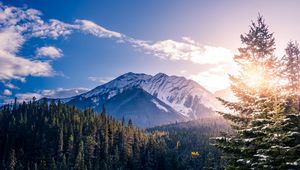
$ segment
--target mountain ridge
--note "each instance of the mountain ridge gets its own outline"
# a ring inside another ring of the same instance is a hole
[[[214,94],[210,92],[196,82],[180,76],[169,76],[163,73],[159,73],[153,76],[142,73],[138,73],[128,72],[114,79],[109,82],[96,87],[88,92],[68,98],[61,99],[66,103],[84,109],[88,107],[98,111],[100,111],[103,104],[108,106],[107,111],[113,116],[121,118],[118,114],[120,114],[127,119],[134,119],[139,127],[147,127],[165,124],[198,119],[198,118],[215,116],[215,110],[222,110],[222,104],[215,98]],[[144,103],[145,107],[141,107],[141,103]],[[134,106],[139,106],[139,109],[135,109]],[[122,103],[127,103],[127,105],[123,105]],[[148,122],[146,123],[137,123],[139,122]],[[127,93],[127,97],[123,95]],[[134,94],[137,96],[130,96]],[[136,115],[132,114],[134,111]],[[162,121],[155,119],[161,119]]]

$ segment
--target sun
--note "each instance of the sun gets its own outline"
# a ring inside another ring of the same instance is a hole
[[[246,85],[252,88],[258,89],[266,85],[268,77],[266,76],[265,69],[261,66],[250,66],[245,69],[245,81]]]

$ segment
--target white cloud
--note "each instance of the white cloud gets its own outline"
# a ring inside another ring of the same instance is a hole
[[[68,24],[55,19],[50,19],[49,21],[45,21],[41,18],[42,14],[40,11],[34,9],[20,8],[5,5],[0,2],[0,79],[2,82],[14,79],[25,81],[27,76],[52,76],[56,74],[50,63],[46,61],[41,61],[37,58],[33,60],[23,56],[18,56],[17,54],[20,50],[26,41],[33,37],[44,38],[51,38],[56,39],[59,37],[65,37],[71,34],[74,30],[78,30],[89,33],[98,37],[114,38],[113,37],[120,39],[123,35],[119,33],[108,30],[88,20],[76,20],[74,24]],[[54,59],[58,58],[62,56],[62,51],[58,48],[51,46],[39,48],[36,51],[37,55],[47,57]]]
[[[194,80],[203,86],[207,89],[212,92],[216,92],[215,91],[227,88],[230,86],[229,74],[234,75],[236,74],[238,69],[236,64],[226,63],[228,64],[223,64],[213,65],[208,69],[204,71],[200,72],[196,74],[191,74],[187,77]]]
[[[74,22],[79,25],[78,26],[77,28],[85,32],[89,33],[98,37],[105,38],[123,38],[123,35],[120,33],[108,30],[101,26],[94,23],[94,22],[87,20],[80,20],[78,19]]]
[[[27,76],[51,76],[56,75],[52,67],[49,62],[45,61],[36,60],[30,59],[26,57],[17,55],[24,43],[32,37],[38,36],[42,38],[44,37],[55,38],[59,36],[63,36],[68,35],[70,31],[64,29],[69,25],[65,25],[55,20],[51,20],[48,22],[44,22],[41,18],[41,12],[37,10],[31,9],[26,9],[14,7],[6,6],[0,3],[0,80],[3,82],[7,82],[8,80],[15,79],[20,80],[24,82]]]
[[[18,89],[20,88],[16,86],[10,82],[6,82],[4,81],[1,83],[3,83],[5,87],[12,89]]]
[[[200,64],[216,64],[229,63],[233,63],[233,53],[228,49],[221,47],[217,47],[205,45],[201,45],[195,41],[190,38],[183,37],[183,41],[179,41],[169,40],[158,41],[153,43],[145,41],[133,39],[130,39],[129,42],[133,43],[137,47],[141,48],[145,50],[149,53],[163,59],[172,60],[182,60],[189,61]]]
[[[221,47],[207,46],[208,45],[204,46],[202,51],[192,51],[190,60],[193,62],[203,64],[221,64],[228,63],[233,64],[233,60],[234,54],[229,50],[225,48]]]
[[[70,89],[58,88],[59,89],[49,90],[43,90],[39,91],[39,95],[40,93],[43,97],[52,98],[63,98],[72,97],[86,92],[90,90],[91,89],[85,88],[74,88]]]
[[[23,101],[27,102],[33,99],[34,96],[36,99],[41,99],[43,96],[41,94],[37,93],[19,93],[21,94],[16,94],[15,98],[16,97],[18,101],[19,102],[23,102]],[[9,103],[13,101],[15,99],[7,99],[6,98],[5,103]]]
[[[72,33],[74,29],[78,28],[77,27],[76,25],[68,24],[55,19],[50,19],[48,23],[47,23],[42,20],[39,21],[41,22],[37,25],[35,25],[32,27],[32,31],[31,36],[33,36],[43,38],[47,38],[47,37],[51,38],[56,39],[59,37],[66,37]]]
[[[227,76],[225,72],[224,74],[215,73],[208,71],[204,71],[206,72],[201,72],[197,74],[193,75],[190,75],[188,78],[193,80],[197,82],[201,85],[207,89],[212,92],[214,92],[218,90],[223,89],[229,86],[230,84],[230,82],[228,78],[228,74]]]
[[[170,40],[172,39],[159,41],[154,42],[136,39],[125,35],[124,34],[108,30],[103,27],[92,22],[87,20],[76,20],[76,24],[81,25],[77,28],[82,31],[87,32],[100,38],[116,38],[118,42],[128,43],[146,53],[160,58],[165,60],[178,61],[188,61],[199,64],[204,65],[210,65],[210,69],[201,72],[193,75],[189,75],[188,77],[198,82],[206,88],[213,91],[228,87],[229,83],[228,77],[228,73],[232,73],[236,67],[233,59],[234,55],[232,51],[226,48],[207,45],[202,45],[189,37],[183,37],[181,41]],[[95,81],[101,83],[105,83],[111,79],[104,79],[100,77],[89,77],[88,80]],[[186,74],[186,72],[182,73],[180,74]]]
[[[48,62],[43,62],[36,60],[30,60],[10,54],[0,50],[0,79],[2,80],[6,80],[15,79],[20,80],[23,82],[25,81],[25,77],[29,75],[36,76],[51,76],[55,73],[54,72],[51,66]]]
[[[15,30],[28,38],[33,37],[43,37],[43,38],[47,37],[56,39],[60,36],[66,36],[70,34],[71,34],[72,30],[76,26],[68,24],[67,24],[54,19],[49,20],[49,22],[44,21],[41,17],[43,15],[40,11],[33,9],[20,8],[9,6],[4,5],[0,2],[0,27],[3,28],[11,28],[15,29]]]
[[[32,100],[32,99],[34,96],[37,100],[45,97],[48,98],[55,98],[53,99],[60,98],[66,98],[75,96],[86,92],[90,90],[91,89],[85,88],[72,88],[70,89],[58,88],[56,89],[38,90],[38,91],[27,93],[20,93],[16,94],[17,100],[20,102],[27,101],[25,102]],[[12,99],[5,99],[5,103],[9,103],[14,100]]]
[[[93,35],[102,38],[113,38],[118,42],[127,43],[143,51],[148,54],[167,60],[178,61],[188,61],[199,64],[207,64],[212,65],[211,69],[189,77],[192,78],[212,89],[216,89],[218,87],[210,87],[215,85],[220,79],[224,79],[223,83],[227,81],[227,76],[223,76],[225,72],[222,68],[233,67],[233,54],[230,50],[223,47],[217,47],[209,45],[203,45],[188,37],[183,37],[182,40],[177,41],[170,39],[152,42],[133,38],[121,33],[109,30],[100,25],[88,20],[78,19],[73,23],[69,24],[55,19],[50,19],[49,21],[45,21],[41,18],[42,14],[40,11],[33,9],[19,8],[6,6],[0,3],[0,80],[5,80],[16,79],[25,81],[26,76],[54,76],[55,72],[49,62],[37,60],[31,60],[25,57],[16,55],[21,48],[25,41],[33,37],[58,39],[60,37],[66,37],[75,31],[79,31]],[[58,58],[62,56],[61,50],[55,47],[43,47],[37,50],[38,56],[47,56],[53,59]],[[91,77],[90,80],[102,83],[107,81],[95,77]]]
[[[90,76],[92,77],[88,77],[88,80],[95,82],[97,82],[103,84],[108,82],[114,78],[110,77],[103,77],[105,78],[101,77],[96,77]]]
[[[12,95],[12,93],[9,89],[5,89],[3,92],[4,95],[8,96]]]
[[[182,74],[186,74],[187,72],[187,70],[181,70],[180,73]]]
[[[21,47],[25,41],[24,37],[19,33],[12,28],[8,28],[6,29],[2,29],[0,33],[0,50],[8,53],[13,54],[17,52]]]
[[[53,46],[46,46],[44,47],[38,48],[36,51],[37,56],[38,56],[42,57],[40,56],[48,57],[52,59],[56,59],[61,57],[63,56],[62,51],[62,50]]]
[[[179,61],[188,61],[199,64],[204,65],[210,65],[210,68],[201,72],[197,74],[187,74],[187,71],[181,71],[181,74],[189,75],[187,77],[194,80],[212,92],[218,90],[228,87],[230,82],[229,83],[228,74],[230,73],[234,73],[236,66],[233,59],[234,55],[230,50],[222,47],[217,47],[205,45],[201,45],[194,40],[187,37],[183,37],[183,41],[165,40],[152,43],[140,40],[131,39],[131,41],[136,47],[141,48],[145,50],[149,53],[162,59],[168,60]]]
[[[194,63],[203,64],[233,64],[233,54],[230,50],[223,47],[218,47],[206,45],[202,45],[198,43],[194,40],[189,37],[182,37],[182,41],[170,40],[172,39],[159,41],[154,42],[136,39],[125,35],[121,33],[109,30],[91,21],[87,20],[76,20],[73,26],[74,29],[78,29],[96,36],[100,38],[116,38],[118,42],[128,43],[135,47],[145,51],[145,53],[153,55],[158,57],[162,59],[171,60],[177,60],[190,61]]]

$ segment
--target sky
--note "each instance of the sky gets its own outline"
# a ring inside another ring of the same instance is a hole
[[[144,73],[154,75],[161,72],[171,75],[183,76],[194,80],[212,92],[229,87],[228,73],[236,72],[233,57],[242,45],[240,41],[240,35],[248,32],[251,21],[256,19],[259,13],[264,16],[265,20],[276,39],[276,55],[282,56],[287,42],[293,40],[300,40],[299,23],[300,13],[298,9],[300,1],[258,0],[246,1],[224,0],[195,0],[183,1],[179,0],[167,1],[156,0],[148,1],[132,0],[128,1],[114,0],[107,1],[93,0],[76,1],[72,0],[5,0],[0,2],[0,103],[5,103],[16,97],[24,101],[33,97],[67,97],[85,92],[128,72]]]

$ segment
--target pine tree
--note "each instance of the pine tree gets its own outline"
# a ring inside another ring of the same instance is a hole
[[[273,115],[270,119],[271,123],[262,130],[267,133],[267,137],[265,138],[264,143],[268,148],[260,150],[260,153],[264,155],[265,157],[264,165],[267,166],[278,169],[300,169],[300,125],[299,102],[299,83],[300,81],[299,76],[300,72],[299,65],[300,67],[299,56],[299,49],[297,43],[289,42],[286,51],[286,55],[282,58],[281,69],[282,73],[281,76],[285,83],[281,83],[280,86],[281,92],[278,98],[279,103],[276,107],[275,111]]]
[[[92,169],[92,163],[94,160],[94,154],[96,142],[93,137],[89,136],[87,136],[86,139],[85,144],[86,142],[85,152],[86,158],[88,161],[88,169]]]
[[[75,155],[74,157],[74,150],[73,152],[74,146],[74,137],[72,133],[68,138],[68,144],[67,151],[66,155],[67,153],[67,158],[66,160],[67,164],[69,167],[70,168],[72,167],[72,163],[74,159]]]
[[[140,169],[140,166],[139,168],[141,158],[140,157],[140,152],[141,152],[140,150],[138,138],[136,132],[134,135],[134,139],[132,147],[132,157],[134,169]]]
[[[80,170],[84,169],[85,164],[84,163],[84,154],[83,147],[84,149],[83,142],[84,141],[80,141],[79,146],[78,152],[75,160],[75,168],[76,170]]]
[[[12,149],[9,154],[8,166],[7,164],[8,168],[8,170],[15,170],[17,163],[17,161],[15,151],[16,150]]]
[[[67,168],[66,158],[64,154],[62,158],[62,159],[59,165],[58,169],[64,170],[68,169]]]
[[[285,94],[282,94],[288,96],[290,97],[288,98],[295,100],[294,104],[296,104],[295,108],[299,111],[300,111],[300,99],[299,101],[300,93],[300,53],[299,46],[297,42],[291,42],[293,41],[289,42],[285,50],[286,54],[284,56],[281,61],[282,67],[282,75],[281,73],[282,78],[286,83],[282,85],[285,87],[283,87]]]
[[[58,169],[57,168],[56,163],[54,158],[52,158],[50,162],[50,166],[49,169],[54,170]]]
[[[212,153],[209,152],[207,157],[206,158],[205,165],[203,169],[204,170],[213,170],[214,168],[214,164],[213,159],[214,161]]]
[[[278,108],[278,110],[275,114],[271,119],[271,123],[263,129],[267,132],[267,136],[265,138],[263,144],[269,147],[264,149],[260,150],[260,154],[264,155],[265,159],[263,163],[266,166],[270,167],[274,169],[299,169],[300,167],[300,117],[299,112],[296,113],[289,110],[286,103],[282,103]]]
[[[275,40],[272,33],[269,32],[268,27],[265,23],[263,17],[259,16],[256,22],[252,22],[249,32],[241,36],[243,47],[239,48],[239,54],[234,57],[235,62],[239,65],[240,70],[239,75],[230,75],[231,83],[231,88],[239,100],[238,102],[230,102],[220,99],[226,107],[227,107],[236,113],[235,114],[225,113],[219,113],[226,119],[232,121],[232,128],[235,132],[235,134],[230,136],[224,136],[216,139],[216,146],[222,150],[225,155],[225,169],[253,169],[269,168],[265,163],[268,158],[260,152],[268,147],[263,140],[267,137],[267,133],[263,129],[271,122],[270,118],[273,116],[276,107],[277,89],[274,85],[276,85],[278,70],[276,70],[277,66],[277,60],[273,53],[275,49]]]

